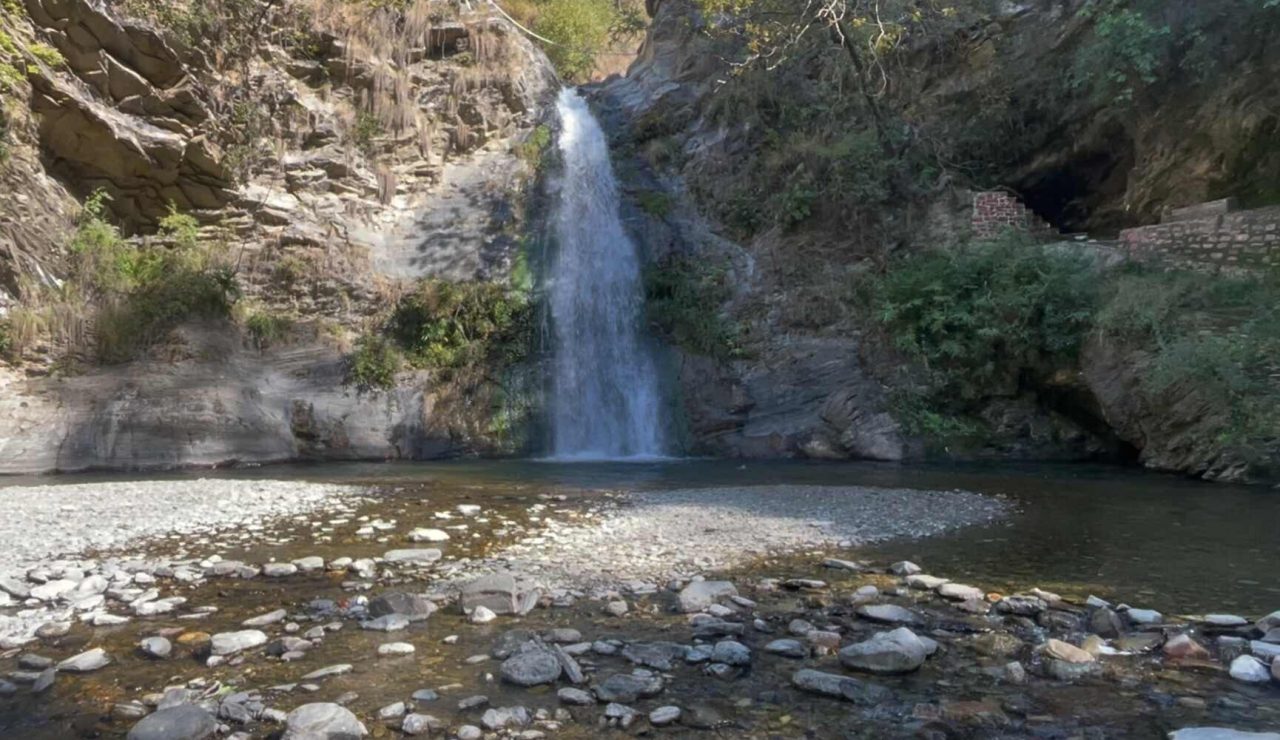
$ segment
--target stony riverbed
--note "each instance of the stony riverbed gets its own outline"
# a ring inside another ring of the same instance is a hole
[[[1097,599],[1070,599],[1040,590],[1010,595],[947,580],[947,563],[866,562],[867,544],[890,538],[921,537],[1006,516],[1007,502],[970,493],[820,486],[696,489],[656,492],[573,490],[329,486],[256,510],[199,503],[202,525],[178,534],[159,525],[93,542],[84,554],[48,544],[18,550],[24,570],[9,562],[0,614],[35,632],[12,629],[0,644],[0,735],[22,737],[126,736],[137,738],[405,736],[476,738],[726,733],[740,737],[1156,737],[1181,728],[1222,726],[1261,731],[1280,726],[1280,615],[1173,615]],[[92,524],[93,497],[74,503],[76,520]],[[241,490],[270,490],[261,482],[223,481]],[[37,538],[41,516],[26,519]]]

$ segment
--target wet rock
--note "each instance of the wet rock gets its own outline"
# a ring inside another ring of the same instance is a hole
[[[535,642],[528,642],[503,662],[499,672],[504,680],[513,684],[526,687],[555,682],[561,675],[563,668],[556,654],[545,646]]]
[[[371,620],[367,620],[360,623],[361,629],[373,631],[382,631],[387,632],[403,630],[408,628],[410,623],[409,618],[401,614],[388,614]]]
[[[527,708],[520,706],[515,707],[506,707],[492,708],[486,711],[481,718],[481,722],[484,727],[492,731],[496,731],[514,727],[525,727],[531,723],[532,718]]]
[[[292,576],[298,572],[298,566],[291,563],[265,563],[262,568],[262,573],[265,577],[276,578]]]
[[[640,698],[656,695],[662,691],[664,686],[662,679],[656,675],[645,673],[613,674],[603,681],[593,685],[592,688],[599,700],[604,702],[633,703]]]
[[[1208,614],[1203,617],[1203,622],[1208,625],[1225,628],[1238,627],[1249,625],[1249,621],[1243,617],[1237,615],[1223,614]]]
[[[483,736],[483,729],[472,725],[462,725],[456,732],[458,740],[480,740]]]
[[[557,696],[561,703],[578,706],[588,706],[596,704],[596,698],[590,692],[577,688],[568,687],[560,689],[557,693]]]
[[[1026,682],[1027,678],[1026,670],[1021,663],[1016,661],[1009,663],[1004,666],[1004,676],[1007,681],[1014,684],[1020,685]]]
[[[396,614],[403,615],[411,622],[426,620],[438,610],[436,604],[422,595],[416,595],[400,592],[388,592],[370,600],[367,607],[369,613],[373,618]]]
[[[763,647],[764,651],[769,653],[791,658],[803,659],[809,657],[809,650],[808,645],[797,640],[791,639],[778,639],[770,642]]]
[[[497,614],[502,615],[518,613],[521,605],[521,595],[514,577],[504,572],[485,576],[469,582],[461,586],[460,599],[461,607],[464,613],[469,613],[478,606],[483,606]]]
[[[1253,654],[1268,660],[1275,660],[1280,659],[1280,645],[1273,643],[1256,640],[1252,640],[1249,644],[1250,649]]]
[[[165,659],[169,657],[172,651],[172,646],[169,640],[163,637],[157,637],[144,638],[139,644],[139,648],[146,656],[158,659]]]
[[[111,663],[111,659],[102,648],[95,648],[67,659],[58,664],[57,670],[64,672],[79,673],[91,672],[103,668]]]
[[[401,720],[407,712],[407,708],[404,702],[397,702],[381,707],[378,711],[378,719],[384,723],[389,723],[393,720]]]
[[[450,535],[442,530],[430,528],[418,528],[411,531],[408,536],[408,539],[413,542],[430,542],[435,543],[449,541]]]
[[[912,632],[904,627],[888,632],[878,633],[865,641],[847,646],[839,651],[840,662],[847,668],[879,674],[893,674],[910,672],[918,669],[924,663],[927,653],[926,645]]]
[[[288,612],[284,609],[280,609],[262,615],[245,620],[241,624],[245,627],[255,628],[267,626],[284,620]]]
[[[18,689],[17,685],[9,681],[0,678],[0,696],[11,696],[17,693]]]
[[[416,702],[431,702],[436,701],[440,698],[438,692],[432,689],[421,689],[414,692],[410,697]]]
[[[655,726],[664,726],[674,723],[679,720],[681,713],[681,708],[671,705],[655,708],[649,714],[649,722]]]
[[[628,728],[634,721],[637,714],[636,710],[630,707],[620,703],[610,703],[605,707],[604,717],[624,729]]]
[[[855,572],[861,572],[867,570],[867,564],[852,561],[833,558],[829,558],[823,561],[823,566],[831,569],[844,570]]]
[[[723,636],[736,636],[745,634],[745,627],[741,623],[724,621],[719,619],[708,618],[694,624],[694,637],[705,638]]]
[[[553,645],[551,648],[559,661],[566,679],[575,684],[580,684],[585,682],[585,675],[579,663],[572,657],[559,645]]]
[[[210,646],[210,653],[215,656],[226,656],[266,644],[268,640],[267,635],[259,630],[245,630],[234,632],[217,634],[212,636]]]
[[[998,612],[1012,615],[1034,617],[1049,607],[1044,600],[1036,596],[1019,594],[1007,597],[996,603],[995,607]]]
[[[876,604],[872,605],[865,605],[858,608],[856,613],[864,618],[879,622],[893,624],[918,624],[921,620],[916,614],[903,607],[891,604]]]
[[[893,563],[890,567],[890,572],[895,575],[902,576],[912,576],[922,573],[922,568],[916,564],[910,561],[900,561]]]
[[[698,612],[704,610],[719,599],[738,595],[738,591],[732,583],[725,581],[699,581],[688,584],[680,591],[678,598],[680,610],[686,613]]]
[[[410,736],[427,735],[437,730],[442,730],[446,727],[446,723],[432,715],[413,713],[404,716],[400,727],[401,731]]]
[[[380,644],[376,652],[380,656],[402,656],[414,653],[416,649],[413,644],[402,642]]]
[[[1120,616],[1110,609],[1105,607],[1094,610],[1089,616],[1088,626],[1090,631],[1105,638],[1114,639],[1123,634],[1125,626]]]
[[[353,670],[352,664],[336,664],[313,671],[302,676],[300,680],[307,681],[314,681],[349,673]]]
[[[984,592],[980,589],[975,587],[956,583],[945,583],[937,588],[937,593],[941,596],[950,600],[957,601],[965,601],[982,600],[984,596]]]
[[[1117,649],[1125,652],[1142,653],[1149,652],[1161,644],[1161,636],[1157,634],[1138,634],[1136,635],[1126,635],[1116,639],[1113,643]]]
[[[30,653],[24,653],[19,656],[18,661],[19,668],[33,670],[42,670],[54,666],[54,660],[50,658]]]
[[[732,666],[745,666],[751,664],[751,653],[749,648],[738,641],[720,641],[714,646],[711,658],[714,662]]]
[[[1167,656],[1174,659],[1185,659],[1204,660],[1210,657],[1208,650],[1194,640],[1189,635],[1181,634],[1166,641],[1162,648],[1163,653]]]
[[[304,705],[290,712],[286,720],[286,728],[282,740],[343,740],[362,737],[367,734],[366,728],[353,713],[336,703],[313,703]]]
[[[629,612],[629,606],[625,600],[611,600],[605,604],[604,611],[608,614],[615,617],[621,617],[625,615]]]
[[[1023,642],[1013,635],[1003,632],[990,632],[973,637],[971,643],[975,651],[981,655],[991,657],[1010,657],[1023,649]]]
[[[578,643],[582,641],[582,633],[576,629],[568,628],[556,628],[548,631],[543,634],[543,639],[548,642],[562,644],[567,644]]]
[[[1257,658],[1249,655],[1241,655],[1231,662],[1229,672],[1231,677],[1242,682],[1257,683],[1268,682],[1271,677],[1271,673],[1265,664]]]
[[[66,636],[70,632],[72,625],[70,622],[65,622],[53,621],[44,623],[37,628],[35,632],[36,637],[43,639],[54,639]]]
[[[202,740],[213,737],[217,731],[217,720],[208,712],[193,704],[184,704],[159,710],[138,722],[128,733],[127,740]]]
[[[1124,612],[1126,617],[1134,624],[1140,626],[1156,625],[1162,623],[1164,619],[1163,615],[1158,611],[1146,609],[1136,609],[1130,608]]]
[[[468,621],[473,624],[487,624],[495,620],[497,616],[492,610],[487,607],[480,605],[472,609],[468,617]]]
[[[298,568],[300,572],[312,572],[324,570],[325,564],[323,558],[316,556],[309,556],[293,560],[291,564]]]
[[[622,649],[622,656],[633,663],[638,665],[663,671],[673,670],[675,661],[686,658],[687,649],[684,645],[668,642],[657,642],[653,643],[633,643],[626,646]]]
[[[803,669],[793,674],[792,684],[800,690],[865,705],[870,705],[884,700],[891,692],[886,688],[866,683],[850,677],[822,672],[810,669]]]
[[[1280,610],[1278,610],[1260,619],[1255,623],[1255,627],[1260,631],[1264,633],[1268,632],[1273,629],[1280,628]]]
[[[406,549],[396,549],[386,552],[383,557],[386,562],[396,564],[402,563],[423,564],[436,562],[443,557],[442,551],[435,548],[410,548]]]
[[[907,576],[906,583],[909,588],[919,590],[934,590],[948,583],[949,579],[942,578],[921,574]]]
[[[32,684],[31,690],[33,694],[41,694],[51,688],[55,682],[57,674],[57,668],[50,667],[43,670]]]

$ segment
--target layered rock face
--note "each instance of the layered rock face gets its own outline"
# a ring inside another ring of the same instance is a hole
[[[482,401],[488,392],[424,372],[403,372],[389,391],[360,391],[346,378],[351,343],[421,278],[506,281],[516,263],[537,172],[520,145],[545,119],[559,82],[542,53],[502,18],[441,5],[433,17],[402,17],[341,3],[269,3],[255,9],[260,34],[233,60],[228,38],[194,38],[89,0],[27,0],[26,16],[9,19],[15,30],[58,51],[59,63],[27,65],[28,82],[16,91],[9,160],[0,170],[5,197],[17,206],[0,219],[0,312],[21,308],[36,287],[62,285],[72,257],[66,248],[82,198],[103,191],[109,218],[126,234],[145,239],[170,212],[196,217],[202,242],[219,245],[233,266],[245,306],[292,316],[296,329],[286,341],[256,343],[227,321],[183,325],[141,359],[107,368],[81,362],[66,373],[63,348],[36,343],[0,370],[0,472],[144,467],[292,459],[414,458],[511,450],[492,432],[494,410]]]

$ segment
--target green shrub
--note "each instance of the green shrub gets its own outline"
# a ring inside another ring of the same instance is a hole
[[[531,349],[533,325],[532,306],[525,295],[499,284],[486,282],[454,282],[433,278],[422,281],[414,292],[406,296],[398,303],[389,325],[390,334],[415,366],[445,370],[454,370],[483,365],[510,365],[524,359]]]
[[[608,43],[616,12],[612,3],[595,0],[549,0],[540,6],[534,28],[537,33],[553,42],[545,48],[548,56],[564,78],[572,82],[585,82],[595,68],[596,56]]]
[[[671,342],[690,352],[723,360],[741,356],[737,326],[725,316],[724,305],[733,294],[724,268],[686,258],[677,257],[649,267],[644,276],[647,315],[650,324]]]
[[[871,286],[872,309],[897,348],[918,360],[927,373],[928,408],[942,416],[962,416],[972,402],[1002,388],[1021,383],[1025,373],[1061,365],[1073,360],[1091,323],[1097,299],[1097,271],[1086,256],[1024,242],[1013,236],[1002,240],[910,255],[894,263]]]
[[[401,370],[402,358],[394,346],[385,338],[376,334],[368,334],[358,340],[354,351],[348,359],[348,373],[347,382],[355,385],[361,390],[385,390],[394,387],[396,374]]]
[[[14,344],[12,339],[8,320],[0,320],[0,358],[8,357],[13,348]]]
[[[255,310],[250,312],[243,322],[253,345],[259,349],[265,349],[281,342],[288,334],[294,325],[292,318],[284,315],[263,310]]]
[[[552,132],[549,126],[541,123],[531,131],[527,137],[516,146],[516,152],[518,156],[536,171],[541,169],[543,159],[552,142]]]
[[[1114,0],[1090,0],[1082,12],[1093,19],[1093,36],[1077,53],[1072,81],[1077,88],[1090,88],[1096,98],[1123,103],[1132,101],[1139,90],[1156,82],[1171,49],[1171,28],[1166,25],[1158,25],[1138,10],[1122,6]]]
[[[124,362],[134,358],[139,351],[161,340],[169,331],[182,322],[198,318],[226,318],[240,294],[234,272],[224,267],[197,269],[189,265],[166,261],[162,277],[144,283],[117,301],[107,304],[99,311],[95,323],[99,358],[106,363]]]

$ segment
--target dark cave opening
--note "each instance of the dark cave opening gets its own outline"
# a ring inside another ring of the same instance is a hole
[[[1124,205],[1129,176],[1136,160],[1132,141],[1122,129],[1114,126],[1105,132],[1095,146],[1065,153],[1053,163],[1034,170],[1013,185],[1027,207],[1064,233],[1088,233],[1100,236],[1112,236],[1125,227],[1133,225],[1134,214],[1128,213]]]

